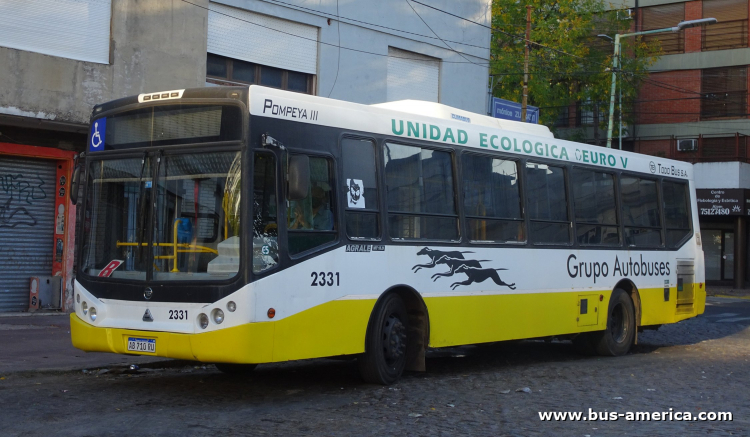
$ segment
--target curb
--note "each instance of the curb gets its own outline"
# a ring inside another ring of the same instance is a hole
[[[721,294],[716,294],[718,295],[706,296],[709,297],[727,299],[735,299],[750,300],[750,296],[737,296]]]
[[[8,313],[0,313],[0,318],[28,317],[39,316],[69,316],[70,313],[64,312],[12,312]]]

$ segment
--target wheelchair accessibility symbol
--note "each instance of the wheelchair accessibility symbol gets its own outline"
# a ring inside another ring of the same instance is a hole
[[[91,128],[89,151],[98,151],[103,150],[105,132],[106,128],[106,118],[104,118],[96,121]]]

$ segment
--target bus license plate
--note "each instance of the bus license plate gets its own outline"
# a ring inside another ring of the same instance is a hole
[[[128,351],[151,353],[156,353],[156,346],[155,339],[149,339],[129,337],[128,340]]]

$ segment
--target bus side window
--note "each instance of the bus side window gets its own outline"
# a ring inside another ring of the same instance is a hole
[[[495,159],[488,156],[464,153],[462,157],[464,197],[464,207],[468,225],[470,241],[478,242],[521,243],[525,241],[524,223],[521,211],[521,201],[518,180],[518,162],[509,160]]]
[[[388,143],[384,146],[385,173],[388,204],[388,215],[389,233],[392,238],[398,240],[424,239],[454,241],[459,239],[452,166],[452,155],[448,152]]]
[[[380,236],[378,217],[378,194],[375,161],[375,150],[373,141],[345,138],[341,141],[343,168],[343,176],[341,181],[346,199],[346,235],[351,239],[377,240]]]
[[[332,164],[328,158],[309,156],[310,174],[308,194],[304,199],[287,202],[287,218],[289,249],[289,254],[294,255],[328,243],[336,239],[336,224],[332,189],[335,185],[333,179]]]
[[[655,180],[645,179],[624,175],[620,179],[620,186],[623,223],[625,227],[625,241],[627,246],[644,247],[658,247],[662,245],[662,231],[658,205],[657,184]]]
[[[564,173],[564,169],[560,167],[527,162],[525,172],[525,190],[530,221],[529,242],[536,244],[570,244],[570,221],[568,213],[568,206]]]
[[[690,213],[688,189],[688,185],[683,183],[662,181],[664,213],[667,232],[666,236],[667,246],[673,248],[678,247],[685,237],[691,233],[690,220]]]
[[[576,238],[579,244],[586,245],[620,245],[620,230],[617,219],[614,178],[613,174],[578,168],[572,168],[571,175],[576,221]]]
[[[252,216],[253,220],[253,256],[252,265],[254,273],[259,273],[278,265],[278,235],[276,177],[276,161],[273,154],[256,152],[254,157],[253,204]]]

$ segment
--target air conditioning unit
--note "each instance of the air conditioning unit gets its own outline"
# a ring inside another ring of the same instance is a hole
[[[677,143],[677,150],[683,152],[692,152],[698,150],[698,139],[680,139]]]

